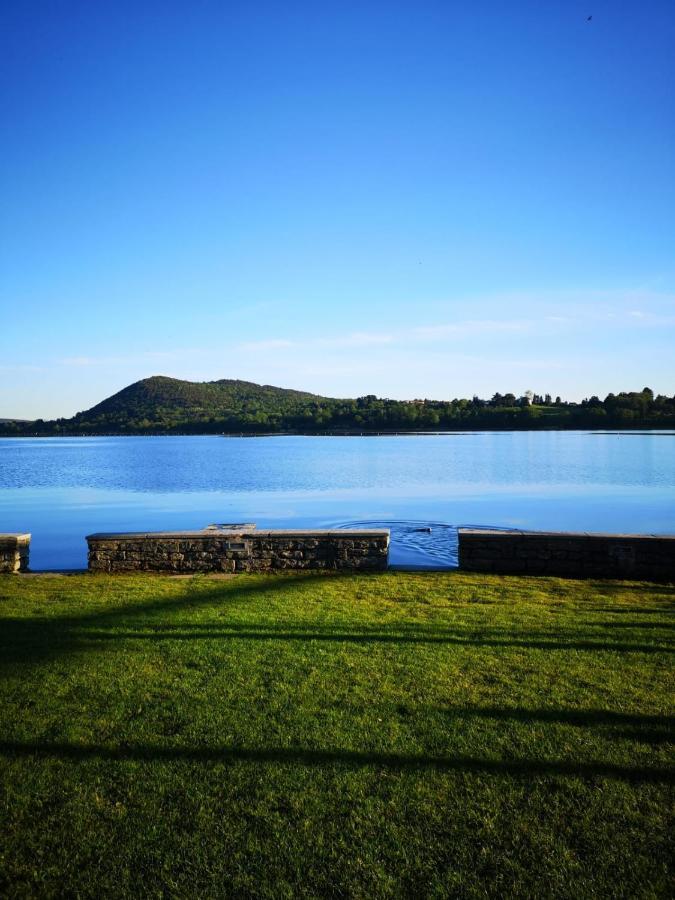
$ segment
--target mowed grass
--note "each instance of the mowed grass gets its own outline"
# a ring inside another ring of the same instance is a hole
[[[105,897],[655,897],[668,895],[675,717],[672,704],[673,586],[437,574],[390,574],[374,576],[203,577],[7,576],[0,580],[0,895]]]

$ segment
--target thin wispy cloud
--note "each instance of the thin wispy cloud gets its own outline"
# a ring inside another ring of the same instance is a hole
[[[360,332],[356,332],[342,338],[326,339],[322,342],[327,346],[338,346],[357,347],[386,344],[390,343],[394,340],[394,336],[390,334],[384,334]]]
[[[99,365],[105,362],[111,362],[110,358],[107,359],[101,358],[82,356],[76,356],[74,357],[70,357],[64,358],[58,361],[61,365],[67,366],[86,367],[95,365]]]
[[[644,311],[634,310],[629,313],[633,325],[648,327],[658,327],[658,328],[675,326],[675,315],[659,315]]]
[[[315,349],[344,349],[368,347],[385,347],[398,344],[424,343],[473,337],[480,338],[488,335],[511,334],[527,334],[532,333],[545,326],[565,323],[569,320],[562,317],[548,317],[539,321],[525,319],[519,320],[505,319],[465,320],[424,325],[412,325],[404,330],[380,333],[357,332],[328,338],[320,336],[311,336],[301,340],[291,340],[280,338],[273,338],[239,344],[238,349],[249,351],[287,350],[308,351]]]
[[[413,328],[411,333],[413,337],[422,340],[437,340],[456,337],[460,338],[468,336],[480,336],[489,334],[510,333],[526,333],[532,330],[535,325],[532,321],[524,320],[467,320],[465,321],[423,326],[417,326]]]
[[[278,338],[267,339],[239,344],[238,349],[249,351],[265,351],[277,349],[283,350],[290,349],[299,350],[317,348],[346,348],[388,344],[396,340],[392,334],[384,334],[356,332],[347,335],[328,338],[322,337],[313,337],[303,340],[290,340]]]
[[[258,341],[248,341],[238,345],[238,349],[254,352],[274,350],[282,350],[290,348],[294,346],[294,342],[284,339],[266,339]]]
[[[136,354],[113,356],[95,356],[79,355],[61,358],[57,361],[59,365],[70,367],[91,367],[120,366],[144,364],[154,362],[169,362],[201,354],[203,351],[197,348],[183,348],[167,351],[148,351]]]
[[[643,327],[658,327],[675,325],[675,317],[641,310],[615,308],[580,303],[567,314],[547,313],[537,316],[510,318],[462,319],[420,325],[411,323],[410,328],[384,333],[357,332],[329,337],[311,336],[301,339],[272,338],[238,344],[237,349],[253,352],[292,351],[308,353],[318,349],[331,350],[347,350],[351,348],[405,345],[485,339],[502,335],[527,337],[548,336],[586,327],[589,323],[602,322],[615,327],[632,327],[637,324]],[[608,292],[595,292],[606,299]],[[626,294],[620,293],[621,300],[625,300]]]

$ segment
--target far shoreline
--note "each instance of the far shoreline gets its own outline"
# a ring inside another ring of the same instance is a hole
[[[301,437],[395,437],[430,436],[468,436],[478,434],[552,433],[580,433],[597,436],[675,436],[675,430],[652,428],[641,426],[633,429],[617,430],[601,430],[585,428],[567,428],[563,427],[535,428],[484,428],[453,430],[418,430],[374,431],[362,430],[251,432],[203,432],[189,431],[145,432],[141,431],[127,432],[64,432],[58,433],[38,432],[30,434],[0,434],[0,439],[62,439],[105,437],[210,437],[235,438]]]

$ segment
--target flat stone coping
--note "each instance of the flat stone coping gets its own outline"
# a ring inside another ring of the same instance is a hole
[[[653,534],[600,533],[596,532],[557,532],[514,529],[491,529],[459,528],[457,532],[461,535],[489,536],[493,537],[497,536],[510,537],[514,536],[556,538],[566,539],[571,538],[594,538],[627,540],[656,539],[670,541],[675,541],[675,535]]]
[[[255,523],[215,523],[207,526],[204,530],[229,533],[234,532],[240,533],[246,531],[251,531],[256,529]]]
[[[182,539],[210,539],[238,537],[264,538],[271,537],[288,537],[317,538],[321,537],[366,538],[389,537],[390,529],[349,530],[345,529],[327,530],[313,529],[249,530],[242,531],[232,530],[202,529],[190,531],[144,532],[100,533],[88,535],[85,540],[135,540],[149,538]]]

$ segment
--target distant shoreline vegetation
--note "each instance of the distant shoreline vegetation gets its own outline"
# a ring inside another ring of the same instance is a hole
[[[156,435],[179,434],[361,434],[448,431],[572,429],[665,429],[675,427],[675,396],[655,395],[651,389],[607,395],[603,400],[595,395],[578,403],[529,392],[521,396],[496,393],[489,400],[475,396],[471,399],[399,401],[369,395],[353,399],[336,399],[293,390],[233,380],[196,383],[156,375],[133,384],[86,411],[69,418],[43,421],[0,420],[0,436]]]

